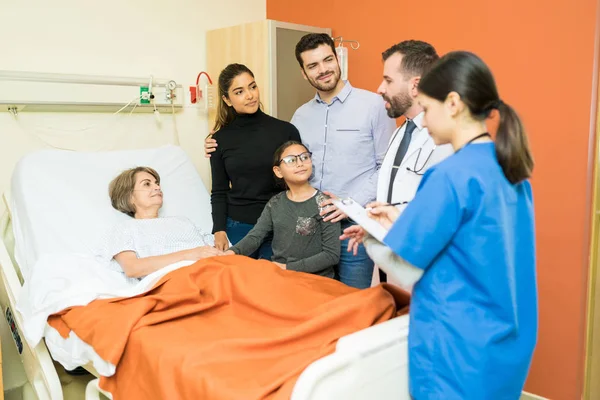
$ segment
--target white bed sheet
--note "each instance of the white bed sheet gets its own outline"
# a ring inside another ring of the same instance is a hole
[[[29,154],[16,164],[11,183],[13,228],[15,237],[15,257],[25,281],[38,259],[45,254],[86,253],[93,252],[105,232],[116,223],[128,217],[112,208],[108,194],[108,183],[123,170],[137,166],[151,166],[160,174],[164,197],[164,205],[160,213],[164,216],[175,215],[188,217],[200,228],[210,233],[212,228],[210,197],[190,159],[180,147],[170,145],[155,149],[86,153],[55,150],[43,150]]]
[[[36,346],[43,337],[53,358],[69,370],[91,363],[101,376],[111,376],[115,371],[115,366],[109,362],[102,359],[92,348],[73,333],[66,339],[62,338],[57,331],[47,324],[48,316],[72,306],[84,306],[97,299],[120,297],[132,297],[151,289],[165,274],[179,268],[192,264],[194,261],[186,261],[173,264],[147,276],[135,285],[128,283],[123,274],[110,270],[96,258],[85,254],[46,254],[39,259],[30,274],[30,279],[25,282],[17,303],[17,309],[23,315],[25,323],[23,328],[26,339],[31,346]]]
[[[205,232],[212,232],[210,196],[190,159],[180,147],[170,145],[154,149],[86,153],[55,150],[43,150],[29,154],[18,162],[13,173],[11,185],[11,214],[15,239],[15,256],[25,282],[17,307],[25,320],[24,332],[27,340],[33,347],[44,337],[53,358],[68,369],[91,362],[101,375],[109,376],[114,373],[114,366],[100,358],[93,349],[73,334],[66,340],[46,323],[48,316],[71,306],[85,305],[96,299],[134,296],[147,290],[162,276],[169,271],[189,263],[179,263],[150,275],[133,287],[128,284],[123,275],[109,270],[92,257],[106,232],[115,224],[129,217],[113,209],[108,194],[108,183],[123,170],[138,166],[148,166],[158,170],[165,198],[160,216],[185,216]]]

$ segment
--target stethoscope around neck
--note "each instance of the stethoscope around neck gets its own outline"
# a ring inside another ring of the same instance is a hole
[[[455,153],[457,153],[461,150],[468,146],[470,144],[479,139],[485,137],[489,137],[491,140],[491,136],[489,133],[485,132],[472,138],[463,145],[462,147],[455,151]]]
[[[422,152],[426,142],[425,142],[419,146],[417,156],[413,168],[406,166],[406,170],[410,172],[420,176],[424,175],[423,171],[425,168],[437,146],[435,144],[430,151],[425,160],[421,165],[419,162],[421,158]],[[396,138],[400,128],[399,128],[394,135],[390,142],[390,146],[388,146],[388,151],[392,144]],[[392,165],[392,168],[401,168],[398,166]]]
[[[419,166],[421,167],[417,169],[423,148],[423,146],[419,147],[416,159],[415,160],[414,166],[412,169],[408,166],[407,165],[406,170],[410,172],[420,176],[424,175],[424,172],[422,172],[425,168],[431,157],[437,146],[435,145],[434,145],[424,162]]]
[[[418,151],[417,157],[415,161],[414,168],[406,167],[407,171],[414,173],[421,176],[425,174],[422,172],[431,157],[437,146],[434,145],[433,149],[430,152],[424,163],[423,163],[419,169],[416,168],[419,164],[419,160],[423,147],[420,147]],[[491,138],[490,134],[486,132],[479,135],[471,139],[462,146],[457,152],[468,145],[472,143],[478,139],[485,137]]]

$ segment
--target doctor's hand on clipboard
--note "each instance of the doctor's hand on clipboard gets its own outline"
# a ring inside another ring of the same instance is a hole
[[[358,225],[354,225],[345,229],[340,237],[340,240],[350,239],[348,244],[347,251],[356,255],[360,243],[362,243],[367,232],[382,243],[387,232],[396,220],[400,214],[399,209],[393,204],[374,202],[367,205],[367,208],[363,208],[351,199],[347,199],[341,200],[337,199],[333,202],[339,202],[338,207],[344,210]]]
[[[397,207],[396,208],[397,204],[389,204],[381,202],[373,202],[368,204],[366,208],[370,217],[380,223],[388,231],[400,215],[400,211]]]

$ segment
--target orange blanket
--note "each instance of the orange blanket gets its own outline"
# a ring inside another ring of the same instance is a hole
[[[340,337],[395,317],[399,308],[406,305],[408,300],[390,286],[384,285],[360,291],[324,277],[283,270],[266,261],[256,261],[240,255],[206,259],[167,274],[153,289],[137,297],[93,301],[87,306],[70,308],[50,317],[48,322],[66,338],[72,330],[103,358],[117,366],[116,372],[112,377],[100,379],[100,387],[112,393],[114,399],[288,399],[298,376],[312,362],[334,351],[336,342]]]

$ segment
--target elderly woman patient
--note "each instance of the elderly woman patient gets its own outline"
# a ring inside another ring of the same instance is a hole
[[[176,262],[187,260],[192,261],[223,254],[223,252],[213,247],[214,240],[211,235],[203,232],[185,217],[158,217],[159,211],[163,204],[163,196],[160,185],[160,176],[154,169],[147,167],[136,167],[123,172],[109,184],[109,194],[113,207],[133,218],[115,226],[105,240],[100,252],[102,257],[110,261],[111,268],[125,273],[126,277],[139,279],[151,273]]]

